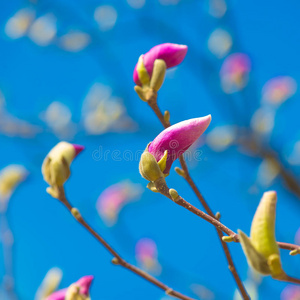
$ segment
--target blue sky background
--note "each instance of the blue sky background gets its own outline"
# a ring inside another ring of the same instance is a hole
[[[112,88],[114,96],[121,97],[129,115],[138,125],[136,132],[112,133],[89,137],[79,125],[79,131],[69,142],[85,145],[86,149],[72,165],[72,176],[66,184],[66,191],[70,200],[99,232],[130,262],[135,264],[134,249],[136,242],[143,237],[152,238],[157,244],[163,271],[159,278],[171,287],[196,298],[189,286],[197,282],[215,292],[215,299],[232,299],[235,287],[214,228],[161,196],[145,190],[141,200],[125,208],[118,223],[108,229],[98,216],[95,206],[98,196],[105,187],[127,178],[146,186],[138,171],[138,161],[95,160],[92,153],[101,147],[106,150],[141,150],[163,129],[147,105],[138,98],[133,89],[132,71],[139,56],[158,43],[169,42],[189,45],[189,50],[185,60],[175,71],[169,73],[159,95],[160,108],[171,110],[171,123],[212,113],[211,129],[218,125],[233,124],[248,125],[252,115],[259,106],[261,88],[268,79],[280,75],[289,75],[300,83],[300,36],[299,1],[228,1],[228,11],[222,19],[215,18],[208,14],[208,1],[181,0],[177,5],[163,5],[157,0],[147,0],[142,8],[134,9],[125,1],[73,0],[40,0],[35,4],[15,0],[0,2],[0,88],[5,98],[6,108],[10,114],[41,127],[42,131],[33,138],[10,137],[0,134],[0,168],[12,163],[23,164],[30,172],[28,179],[17,190],[10,202],[8,219],[14,234],[14,267],[17,292],[20,300],[31,300],[46,272],[55,265],[64,272],[61,288],[67,286],[82,276],[93,274],[95,278],[91,293],[94,300],[137,299],[162,299],[164,295],[162,291],[127,271],[110,263],[111,256],[74,221],[65,209],[45,192],[47,186],[42,177],[40,170],[45,155],[59,140],[40,119],[40,114],[52,101],[59,100],[71,109],[73,123],[81,124],[81,109],[84,99],[93,83],[100,82]],[[300,200],[284,188],[280,177],[269,187],[260,187],[253,193],[248,192],[256,179],[260,159],[246,156],[234,148],[222,153],[215,153],[206,146],[202,146],[202,160],[197,163],[191,162],[191,173],[213,210],[222,212],[222,222],[235,231],[239,228],[248,233],[252,218],[262,193],[268,189],[276,189],[278,193],[277,222],[277,237],[279,241],[292,242],[299,225]],[[66,52],[53,43],[45,47],[38,46],[26,36],[15,40],[9,38],[4,31],[7,20],[23,7],[33,6],[38,16],[51,12],[57,17],[57,37],[64,34],[74,27],[90,34],[91,42],[85,49],[77,53]],[[207,38],[216,27],[226,28],[234,38],[232,52],[245,52],[250,56],[253,66],[249,85],[242,94],[231,98],[223,95],[219,88],[218,73],[222,60],[217,60],[207,49]],[[282,106],[277,113],[275,126],[270,140],[272,145],[282,156],[300,138],[299,119],[299,92]],[[102,32],[92,16],[99,5],[112,5],[118,13],[115,27]],[[279,294],[286,284],[265,278],[258,288],[260,299],[280,299]],[[177,189],[181,195],[195,205],[200,206],[190,189],[173,171],[168,178],[169,185]],[[241,278],[246,281],[248,269],[245,258],[238,243],[229,246]],[[288,274],[300,277],[300,258],[288,256],[288,251],[282,251],[283,264]],[[300,168],[293,167],[293,173],[300,174]],[[236,106],[238,119],[231,113]],[[0,275],[4,273],[0,263]]]

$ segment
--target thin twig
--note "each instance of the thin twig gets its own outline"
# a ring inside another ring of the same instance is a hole
[[[210,217],[209,215],[195,207],[186,201],[184,200],[185,205],[180,205],[182,206],[191,211],[191,212],[207,221],[225,233],[229,236],[232,237],[232,241],[235,242],[239,243],[239,237],[237,233],[230,229],[219,221],[214,218]],[[289,243],[281,242],[277,242],[278,246],[282,249],[289,250],[299,250],[300,253],[300,245],[297,245]],[[159,110],[160,117],[158,118],[164,120],[161,111]],[[152,108],[152,103],[148,101],[149,106]],[[163,124],[165,128],[169,127],[165,125],[167,124]],[[157,111],[156,109],[155,114]]]
[[[176,298],[184,300],[194,300],[194,299],[183,294],[171,288],[152,276],[140,269],[124,260],[118,253],[118,252],[111,247],[108,242],[107,242],[89,225],[81,215],[77,209],[73,207],[67,199],[63,188],[58,189],[59,199],[66,207],[77,221],[93,236],[101,243],[110,254],[114,257],[112,261],[115,265],[119,265],[127,269],[148,281],[156,286],[161,289],[165,291],[165,293]]]
[[[244,300],[245,299],[250,300],[250,297],[249,297],[245,288],[237,272],[235,267],[228,247],[226,243],[222,240],[223,234],[221,229],[220,228],[221,225],[215,225],[216,223],[217,222],[221,224],[217,219],[208,215],[194,207],[180,196],[175,200],[171,197],[169,193],[169,189],[166,184],[164,179],[162,178],[155,182],[155,185],[158,191],[165,196],[172,200],[177,204],[189,210],[197,215],[201,216],[205,215],[204,219],[205,219],[212,224],[216,226],[217,232],[221,242],[226,258],[228,262],[228,267],[232,274],[235,280],[239,290]],[[232,237],[234,237],[233,234]]]
[[[226,257],[228,263],[228,267],[233,276],[239,291],[244,300],[250,299],[250,298],[237,271],[232,258],[230,252],[228,245],[222,240],[223,232],[216,226],[217,233],[219,238]],[[191,187],[198,198],[200,202],[210,217],[216,220],[214,213],[212,211],[194,182],[189,173],[189,171],[183,156],[181,154],[180,159],[181,166],[184,172],[184,177],[185,179]],[[148,101],[148,103],[155,113],[161,122],[164,127],[166,128],[170,126],[170,122],[165,120],[157,104],[157,101]]]
[[[238,274],[232,258],[227,244],[222,240],[223,236],[223,232],[227,233],[231,237],[234,242],[239,242],[239,238],[237,234],[219,222],[220,224],[215,223],[204,214],[180,197],[176,203],[184,207],[189,210],[198,215],[215,226],[228,263],[229,270],[230,270],[235,280],[243,299],[250,299],[244,286]],[[214,218],[216,221],[216,218],[214,214],[190,175],[188,168],[183,156],[181,155],[179,159],[183,172],[183,176],[194,192],[202,205],[210,217]],[[279,161],[280,172],[287,185],[295,194],[299,195],[300,189],[296,182],[287,170],[286,171],[284,167]],[[154,96],[156,97],[151,97],[148,102],[147,102],[154,112],[164,127],[165,129],[171,125],[169,121],[165,119],[157,104],[157,95],[155,92]],[[269,158],[278,161],[276,154],[272,151],[264,151],[261,148],[260,153],[262,157]],[[299,246],[287,243],[277,242],[280,248],[290,250],[299,249]],[[299,280],[288,276],[290,282],[299,283]],[[166,196],[171,199],[168,191],[161,192]]]
[[[236,268],[235,266],[228,246],[227,243],[222,240],[223,236],[223,232],[217,228],[217,232],[228,263],[228,267],[232,274],[239,290],[244,300],[245,299],[250,299],[250,298],[240,278]],[[212,211],[208,204],[205,200],[202,194],[199,189],[194,182],[189,173],[189,171],[183,156],[181,156],[180,159],[181,166],[184,172],[184,177],[185,179],[191,187],[204,208],[209,215],[215,218],[215,215]]]

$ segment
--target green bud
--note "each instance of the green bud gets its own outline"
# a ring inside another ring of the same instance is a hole
[[[229,242],[227,243],[232,242],[234,241],[234,240],[232,236],[223,236],[222,239],[224,242]]]
[[[119,265],[120,263],[118,259],[119,258],[114,257],[111,261],[114,265]]]
[[[218,212],[215,214],[215,218],[218,220],[220,220],[221,216],[220,212]]]
[[[267,259],[270,255],[275,254],[279,254],[279,249],[275,237],[275,225],[276,207],[277,197],[276,192],[272,191],[264,193],[262,198],[256,211],[252,223],[250,236],[252,243],[257,251],[261,253]]]
[[[157,91],[160,89],[164,81],[166,70],[166,64],[164,60],[160,59],[156,59],[154,62],[152,76],[150,82],[150,87]]]
[[[299,254],[300,254],[300,248],[296,249],[295,249],[291,251],[290,252],[289,254],[293,256]]]
[[[174,189],[169,189],[169,193],[173,201],[176,201],[174,202],[178,201],[179,196],[177,191]]]
[[[74,218],[77,219],[81,217],[81,215],[78,209],[74,207],[71,209],[71,212]]]
[[[175,167],[175,172],[179,175],[183,177],[185,177],[185,172],[180,168],[179,167]]]
[[[146,150],[145,150],[141,157],[139,165],[139,171],[142,177],[148,180],[153,182],[160,178],[164,176],[154,156]]]
[[[169,123],[170,119],[170,113],[167,109],[164,113],[164,118],[165,122]]]

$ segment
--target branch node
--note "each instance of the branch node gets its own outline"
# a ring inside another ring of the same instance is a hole
[[[174,202],[178,202],[180,198],[179,197],[178,192],[174,189],[169,189],[169,193],[171,197]]]
[[[220,220],[221,216],[220,212],[218,212],[215,214],[215,218],[218,220]]]
[[[116,265],[120,265],[120,262],[118,258],[115,257],[111,260],[112,264]]]
[[[170,295],[173,291],[173,289],[172,288],[168,288],[165,292],[166,295]]]
[[[71,209],[71,212],[74,218],[77,220],[81,217],[81,215],[78,209],[74,207]]]

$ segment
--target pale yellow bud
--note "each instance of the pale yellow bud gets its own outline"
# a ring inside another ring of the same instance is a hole
[[[61,280],[62,276],[62,271],[58,268],[53,268],[48,271],[39,288],[35,296],[35,300],[44,300],[56,290]]]
[[[280,258],[279,249],[275,237],[275,226],[276,208],[277,196],[275,191],[265,192],[262,198],[257,209],[252,222],[250,238],[249,238],[241,231],[239,231],[240,241],[248,262],[255,270],[265,275],[269,274],[275,278],[281,278],[286,276],[282,268]]]
[[[83,147],[78,145],[73,145],[69,143],[65,142],[60,142],[49,152],[43,163],[42,168],[42,173],[46,182],[52,187],[56,186],[61,187],[70,176],[70,166],[73,160],[78,153],[82,151]]]
[[[27,175],[27,171],[26,170],[23,166],[19,165],[10,165],[1,170],[0,175],[0,198],[2,198],[9,197],[13,192],[18,185],[25,179]]]
[[[251,231],[250,236],[252,243],[257,251],[264,255],[265,259],[266,258],[273,254],[279,254],[279,249],[275,237],[275,227],[276,207],[277,197],[276,192],[272,191],[264,193],[254,216],[251,227]]]

